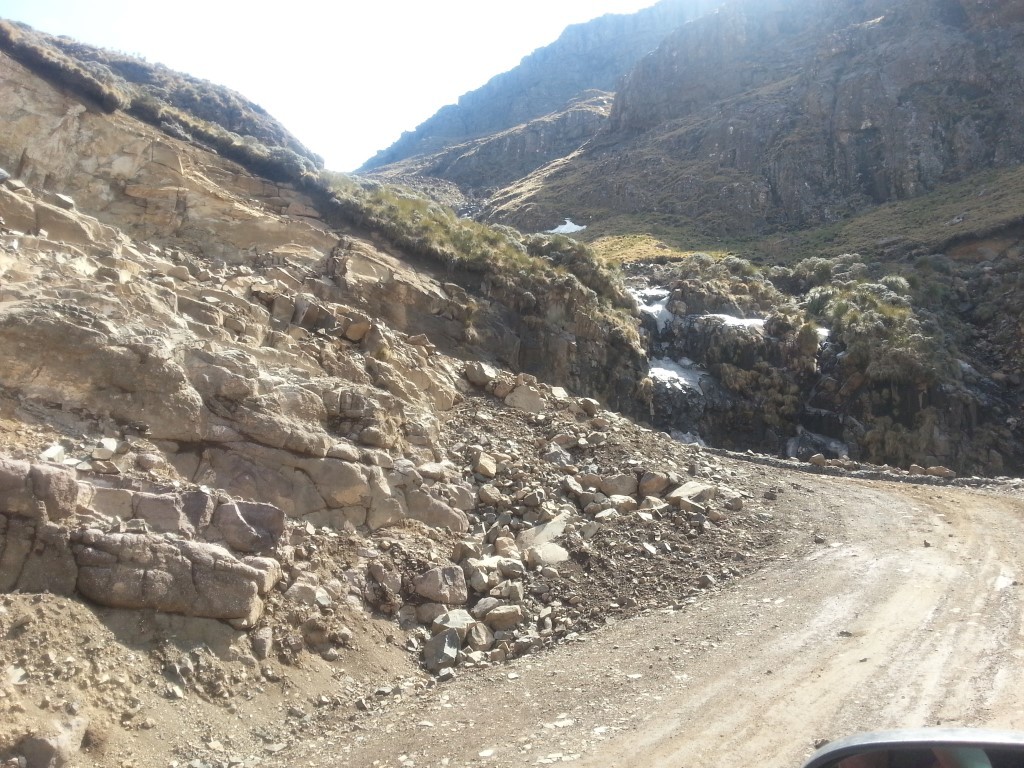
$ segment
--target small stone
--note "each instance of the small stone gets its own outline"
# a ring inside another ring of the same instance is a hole
[[[458,633],[460,640],[465,640],[469,631],[478,622],[466,610],[460,609],[447,612],[436,617],[433,621],[431,627],[431,631],[435,634],[445,631],[449,629],[453,629]]]
[[[497,464],[495,458],[487,453],[481,452],[474,463],[473,468],[474,473],[486,478],[494,478],[497,473]]]
[[[503,399],[506,404],[523,411],[534,414],[539,414],[546,410],[546,403],[543,394],[536,388],[530,385],[523,384],[517,387]]]
[[[482,485],[478,493],[479,500],[482,504],[494,506],[500,504],[502,497],[502,495],[499,489],[492,485]]]
[[[58,463],[62,463],[66,457],[66,452],[63,446],[56,444],[52,444],[39,455],[39,459],[42,461]]]
[[[506,605],[495,608],[489,612],[484,618],[485,623],[493,630],[498,631],[509,630],[513,629],[523,622],[525,617],[522,606],[518,605]]]
[[[464,374],[469,381],[476,386],[483,387],[492,382],[498,375],[498,371],[493,367],[481,362],[472,362],[466,366]]]
[[[689,481],[669,493],[666,497],[666,501],[678,507],[684,507],[683,502],[702,503],[712,500],[718,496],[718,490],[716,486],[695,481]]]
[[[600,485],[600,491],[607,496],[631,496],[637,493],[638,489],[638,481],[634,475],[622,473],[603,478]]]
[[[416,593],[430,601],[447,605],[460,605],[465,604],[468,598],[468,589],[463,569],[456,566],[435,567],[414,579],[413,586]]]
[[[495,608],[505,604],[502,600],[496,597],[487,596],[480,599],[471,609],[470,614],[481,621],[489,612]]]
[[[743,499],[739,495],[726,499],[723,504],[726,509],[730,511],[737,512],[742,511],[743,507]]]
[[[477,622],[472,625],[465,638],[467,645],[475,651],[488,651],[493,647],[494,641],[494,635],[490,628],[483,622]]]
[[[660,472],[645,472],[640,479],[638,486],[638,492],[641,497],[658,496],[665,491],[671,481],[667,474]]]
[[[255,658],[262,661],[270,657],[273,649],[273,630],[269,627],[262,627],[253,631],[250,635],[250,642]]]
[[[185,691],[179,686],[175,684],[169,684],[166,688],[165,694],[167,698],[178,700],[185,698]]]
[[[551,566],[566,562],[569,558],[569,552],[559,545],[553,542],[547,542],[530,548],[526,551],[525,555],[528,565],[532,568]]]
[[[429,671],[438,672],[444,668],[454,666],[457,662],[461,642],[458,633],[455,629],[448,629],[434,636],[425,644],[423,652],[424,663]]]

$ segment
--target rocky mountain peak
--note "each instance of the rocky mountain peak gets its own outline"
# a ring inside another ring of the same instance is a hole
[[[405,133],[397,142],[365,163],[359,172],[367,172],[420,155],[431,155],[451,146],[503,131],[565,109],[569,103],[586,90],[614,91],[620,79],[636,61],[657,47],[667,31],[717,5],[719,0],[663,0],[650,8],[629,15],[609,14],[585,23],[569,26],[555,42],[530,54],[513,70],[496,76],[481,87],[460,97],[458,104],[445,106],[413,131]]]

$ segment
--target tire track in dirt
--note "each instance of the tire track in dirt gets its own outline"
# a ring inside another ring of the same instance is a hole
[[[629,748],[613,747],[592,764],[629,765],[637,753],[650,765],[677,766],[757,762],[762,765],[795,765],[814,741],[856,731],[941,724],[984,725],[1024,728],[1024,713],[1015,682],[1021,680],[1021,622],[1020,597],[1008,574],[1020,572],[1020,558],[1011,542],[1021,534],[1022,508],[1018,502],[966,493],[879,485],[842,498],[848,543],[814,555],[788,569],[772,566],[765,580],[799,580],[800,586],[787,601],[789,626],[742,662],[723,673],[709,668],[699,683],[705,694],[682,702],[661,729],[640,734]]]

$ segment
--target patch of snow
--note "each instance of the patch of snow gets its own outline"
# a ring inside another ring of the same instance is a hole
[[[712,317],[723,321],[725,325],[739,327],[756,327],[763,328],[764,324],[764,319],[752,318],[753,319],[738,318],[730,315],[722,314],[709,314],[708,317]]]
[[[674,440],[687,445],[696,445],[702,447],[708,447],[699,434],[695,434],[688,432],[680,432],[676,430],[670,431],[670,435]]]
[[[669,386],[680,390],[693,389],[702,392],[701,385],[701,380],[711,375],[699,369],[694,362],[686,358],[677,362],[667,358],[651,360],[649,374],[653,380],[662,382]]]
[[[565,223],[545,232],[549,234],[571,234],[586,230],[586,225],[576,225],[570,218],[566,218]]]
[[[648,304],[666,300],[670,296],[670,291],[666,288],[649,287],[641,290],[631,290],[632,295],[642,304]]]
[[[830,329],[819,327],[815,328],[819,338],[819,343],[822,344],[826,342],[831,332]]]
[[[969,363],[963,360],[959,359],[956,361],[962,373],[962,374],[970,376],[978,376],[977,370]]]
[[[648,288],[640,290],[631,290],[630,292],[638,302],[640,311],[655,318],[659,331],[664,331],[669,321],[675,317],[666,307],[670,294],[669,290],[661,288]]]

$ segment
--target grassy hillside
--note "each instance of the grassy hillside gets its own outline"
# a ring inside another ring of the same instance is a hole
[[[678,259],[695,252],[739,254],[759,265],[791,265],[808,258],[830,258],[854,252],[874,261],[899,260],[909,255],[942,252],[962,243],[988,238],[1024,222],[1024,166],[981,172],[964,181],[943,187],[921,197],[881,205],[827,226],[775,233],[759,237],[723,239],[702,235],[686,222],[675,225],[658,215],[621,216],[591,222],[579,238],[590,243],[598,254],[614,262]]]

